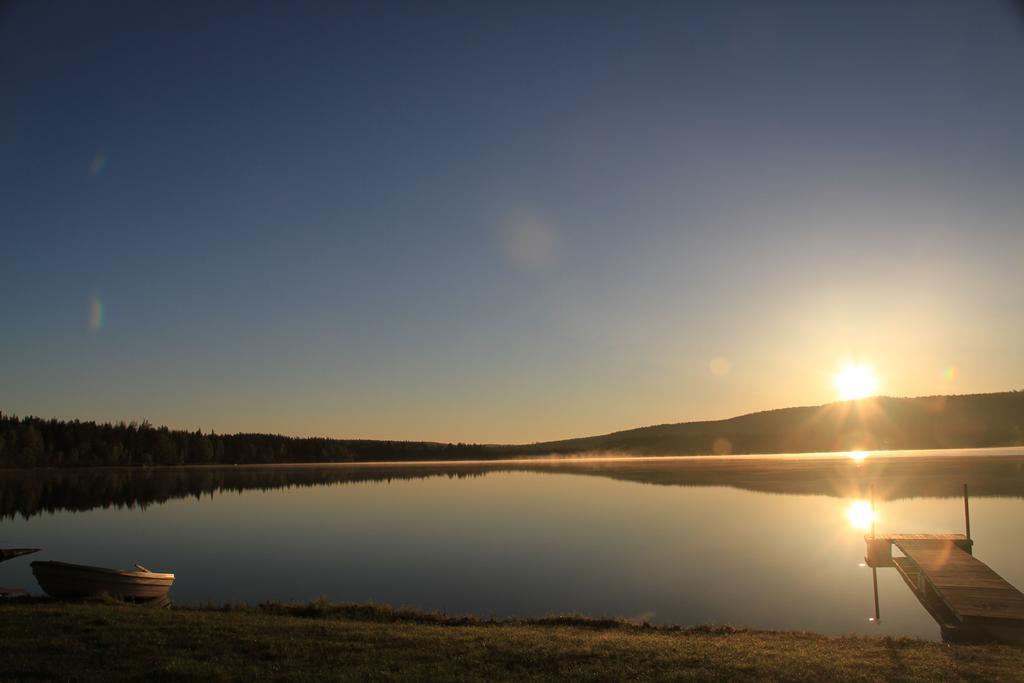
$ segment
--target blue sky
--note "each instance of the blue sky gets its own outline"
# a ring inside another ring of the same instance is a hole
[[[144,419],[176,427],[356,437],[480,441],[531,441],[833,400],[832,375],[848,359],[872,365],[884,394],[909,395],[1001,390],[1024,387],[1024,276],[1024,27],[1010,2],[532,3],[12,3],[0,17],[0,287],[6,293],[0,341],[0,409],[13,413],[101,420]]]

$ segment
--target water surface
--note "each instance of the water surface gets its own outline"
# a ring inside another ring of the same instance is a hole
[[[1024,449],[960,453],[869,454],[861,463],[847,457],[694,458],[557,462],[309,467],[241,467],[12,472],[0,473],[0,547],[41,546],[40,554],[0,564],[0,584],[39,591],[28,566],[33,558],[128,568],[134,562],[179,575],[170,596],[177,602],[295,600],[372,601],[456,613],[500,616],[563,613],[624,617],[660,623],[723,623],[761,628],[805,629],[826,633],[900,634],[937,639],[940,631],[893,570],[878,571],[882,621],[875,625],[870,568],[863,567],[864,532],[848,514],[855,503],[875,497],[878,532],[962,532],[963,525],[962,483],[969,483],[974,554],[1019,588],[1024,586],[1024,551],[1019,543],[1024,517]]]

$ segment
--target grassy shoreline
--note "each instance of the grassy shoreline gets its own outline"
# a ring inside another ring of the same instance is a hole
[[[831,637],[808,633],[746,630],[723,627],[657,627],[614,620],[561,617],[518,620],[484,620],[365,605],[334,605],[324,602],[301,605],[178,606],[163,610],[104,602],[74,603],[23,599],[0,601],[0,680],[220,679],[282,679],[475,680],[631,679],[916,680],[1020,680],[1024,673],[1024,649],[998,645],[947,645],[910,639],[849,636]]]

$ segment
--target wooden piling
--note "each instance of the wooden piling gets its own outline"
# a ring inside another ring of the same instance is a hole
[[[966,535],[969,540],[971,539],[969,507],[968,488],[966,482],[963,486],[964,496],[964,509],[965,517]]]
[[[870,512],[871,520],[871,538],[874,539],[875,537],[875,517],[874,494],[874,487],[872,483],[869,486]]]
[[[872,566],[873,589],[874,593],[874,606],[875,612],[874,621],[876,624],[880,623],[880,608],[878,591],[877,568]]]

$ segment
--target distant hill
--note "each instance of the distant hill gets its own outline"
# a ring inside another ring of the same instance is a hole
[[[815,406],[772,410],[716,421],[692,422],[645,427],[598,436],[522,445],[494,445],[304,438],[259,434],[216,435],[131,423],[106,424],[0,415],[0,467],[45,467],[295,463],[494,459],[529,456],[610,453],[641,455],[695,455],[816,452],[889,449],[933,449],[1024,445],[1024,390],[999,393],[911,398],[880,397]]]
[[[657,425],[597,436],[508,447],[508,451],[517,454],[569,454],[589,452],[612,452],[647,455],[786,453],[889,449],[935,449],[1024,445],[1024,390],[997,393],[906,398],[878,397],[807,407],[786,408],[754,413],[723,420]]]

